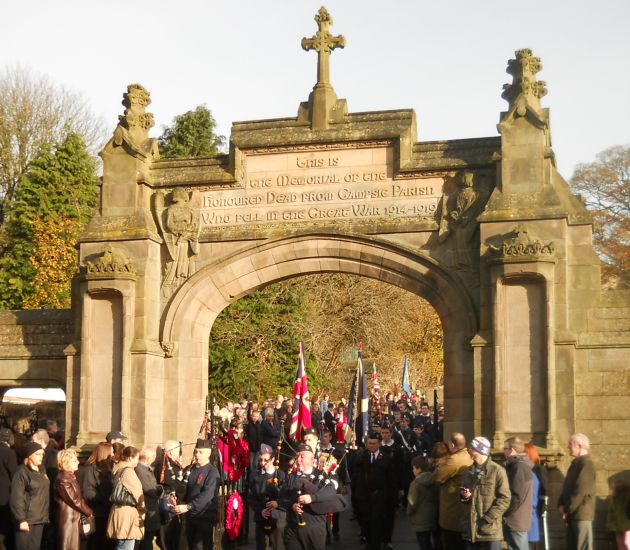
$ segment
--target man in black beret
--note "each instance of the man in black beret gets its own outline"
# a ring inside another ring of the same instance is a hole
[[[287,512],[287,525],[285,531],[285,545],[287,550],[325,550],[326,540],[326,515],[335,511],[334,506],[337,502],[335,485],[325,478],[315,466],[314,450],[308,445],[302,444],[298,446],[296,458],[296,471],[291,474],[280,493],[279,502],[279,507]]]
[[[210,462],[212,447],[210,440],[198,439],[193,454],[193,464],[188,478],[185,499],[184,503],[175,505],[173,509],[178,515],[186,514],[186,533],[189,550],[209,550],[212,546],[214,522],[216,522],[218,501],[217,492],[220,478],[218,470]]]

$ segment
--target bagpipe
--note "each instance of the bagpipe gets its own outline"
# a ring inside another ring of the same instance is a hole
[[[320,452],[317,461],[316,467],[311,474],[307,475],[301,474],[294,466],[294,471],[297,476],[294,481],[293,490],[297,492],[297,495],[304,494],[312,495],[317,493],[320,489],[328,485],[333,485],[336,491],[338,484],[336,478],[340,462],[335,458],[331,452]],[[305,509],[315,515],[323,515],[341,512],[347,509],[348,505],[347,499],[344,494],[335,493],[335,498],[324,502],[313,502],[304,505]]]

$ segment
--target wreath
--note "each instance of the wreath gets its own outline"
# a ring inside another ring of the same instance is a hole
[[[227,500],[225,522],[225,530],[228,540],[235,541],[238,537],[242,523],[244,510],[242,500],[238,492],[234,492]]]

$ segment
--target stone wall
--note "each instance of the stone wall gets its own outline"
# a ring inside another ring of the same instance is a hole
[[[579,336],[575,374],[575,431],[584,433],[591,439],[592,455],[597,469],[598,499],[596,531],[601,534],[605,528],[606,496],[610,494],[613,481],[622,478],[630,481],[630,447],[628,443],[630,436],[630,372],[628,355],[630,351],[630,291],[611,290],[602,292],[600,306],[589,310],[586,317],[588,331]]]
[[[70,310],[34,310],[30,311],[0,311],[0,389],[2,393],[12,387],[57,387],[66,390],[66,358],[64,350],[71,340],[72,332],[72,319]]]

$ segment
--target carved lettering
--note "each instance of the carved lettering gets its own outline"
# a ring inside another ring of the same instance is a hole
[[[267,153],[259,151],[245,156],[246,187],[225,188],[208,190],[201,196],[200,225],[215,228],[253,225],[267,227],[281,223],[317,222],[322,223],[354,219],[379,218],[387,219],[389,224],[393,218],[434,218],[443,192],[444,181],[442,177],[400,179],[395,181],[390,177],[393,150],[384,143],[373,147],[345,148],[335,149],[327,146],[325,151],[311,151],[305,150]]]

